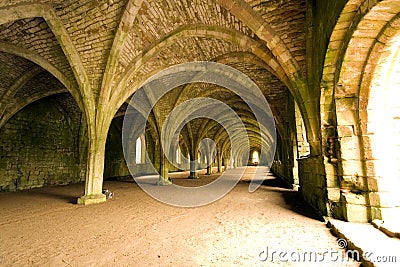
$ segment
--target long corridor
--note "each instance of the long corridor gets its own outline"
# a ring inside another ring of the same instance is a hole
[[[103,204],[84,206],[74,205],[75,197],[82,193],[83,184],[35,189],[14,193],[0,193],[0,210],[2,217],[0,224],[1,241],[0,246],[0,260],[2,266],[25,266],[29,265],[44,266],[359,266],[359,263],[340,257],[346,252],[338,246],[336,239],[317,215],[302,201],[297,192],[287,188],[275,177],[271,175],[255,193],[248,193],[248,182],[246,178],[253,169],[248,168],[243,179],[229,194],[214,203],[198,208],[177,208],[156,201],[141,190],[132,179],[121,181],[106,181],[104,187],[114,193],[114,197]],[[190,186],[216,179],[218,175],[207,176],[200,173],[200,179],[194,180],[184,179],[188,173],[171,173],[174,183]]]

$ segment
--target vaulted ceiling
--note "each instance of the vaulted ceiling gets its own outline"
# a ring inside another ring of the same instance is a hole
[[[242,72],[255,82],[268,100],[274,115],[278,130],[282,131],[289,116],[288,106],[292,97],[296,100],[298,96],[294,82],[297,76],[305,76],[306,0],[179,0],[149,1],[135,0],[69,0],[65,1],[53,0],[14,0],[0,2],[0,127],[17,112],[34,101],[57,94],[57,101],[70,103],[71,95],[85,115],[91,112],[86,110],[106,103],[111,106],[107,111],[118,116],[123,114],[129,97],[150,77],[160,71],[177,64],[195,61],[213,61],[228,65]],[[196,84],[188,90],[184,85],[162,99],[156,108],[169,111],[182,99],[204,96],[216,98],[229,105],[250,121],[253,115],[240,98],[230,91],[211,84]],[[202,122],[192,122],[193,132],[201,126]]]

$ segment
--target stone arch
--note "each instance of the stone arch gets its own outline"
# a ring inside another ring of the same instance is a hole
[[[278,78],[288,87],[303,113],[306,113],[303,102],[298,90],[295,89],[288,79],[288,77],[282,67],[274,57],[269,50],[260,43],[238,31],[209,25],[190,25],[179,28],[162,39],[133,61],[126,69],[123,76],[116,84],[110,100],[112,103],[116,102],[116,106],[120,106],[121,102],[131,96],[139,85],[152,76],[154,73],[148,73],[150,74],[131,84],[129,84],[136,71],[137,70],[156,55],[162,48],[174,43],[175,40],[191,36],[216,38],[230,42],[252,51],[252,53],[258,57],[274,70],[276,73]],[[156,69],[155,73],[161,71]],[[128,85],[128,90],[125,89]]]
[[[78,90],[82,95],[78,99],[75,92],[72,92],[78,103],[84,102],[88,110],[94,111],[95,101],[91,91],[89,79],[84,68],[79,55],[72,42],[67,31],[51,6],[43,4],[22,4],[18,5],[5,7],[0,9],[0,24],[4,24],[13,21],[26,18],[39,17],[43,17],[58,41],[68,60],[79,86]],[[85,114],[87,112],[84,108]],[[91,119],[87,116],[89,121]]]
[[[322,155],[323,159],[321,161],[324,165],[324,179],[326,179],[328,208],[328,214],[335,217],[344,219],[343,209],[340,205],[341,201],[339,170],[338,165],[334,160],[340,157],[340,150],[336,149],[338,137],[337,116],[335,102],[335,89],[338,83],[341,69],[348,45],[357,26],[363,17],[369,10],[368,6],[370,1],[360,0],[354,0],[347,3],[344,7],[337,21],[330,38],[326,53],[323,72],[320,86],[321,90],[320,103],[320,111],[322,146]]]
[[[87,123],[89,140],[88,159],[86,177],[85,195],[78,200],[78,204],[84,204],[95,203],[105,201],[105,195],[101,194],[102,187],[104,164],[104,158],[105,142],[107,135],[105,132],[101,119],[96,118],[96,99],[90,83],[89,78],[83,65],[80,56],[63,24],[52,7],[45,4],[25,4],[9,6],[0,9],[0,24],[2,24],[20,19],[36,17],[42,17],[46,22],[56,38],[68,61],[78,85],[77,91],[71,91],[75,99],[81,106],[82,110],[85,115]]]
[[[136,79],[134,83],[130,84],[130,80],[134,77],[136,71],[147,62],[157,55],[159,50],[169,45],[179,38],[184,38],[189,36],[210,37],[225,40],[236,44],[246,49],[250,49],[253,53],[268,65],[277,74],[279,79],[285,83],[288,87],[291,86],[285,73],[282,68],[270,52],[260,43],[247,36],[240,32],[234,30],[222,28],[217,26],[203,25],[188,25],[180,28],[174,31],[167,36],[161,39],[150,48],[142,54],[126,68],[124,76],[114,85],[114,91],[112,91],[110,100],[108,105],[109,109],[107,112],[103,111],[106,114],[102,121],[105,128],[111,121],[118,108],[135,92],[138,87],[154,74],[162,70],[161,69],[155,70],[155,71],[140,79]],[[295,96],[300,97],[296,90],[291,91]],[[299,105],[301,106],[302,101],[299,101]]]
[[[126,6],[113,41],[113,44],[109,54],[106,67],[103,78],[100,95],[100,102],[106,101],[109,99],[109,95],[111,91],[111,86],[114,74],[115,74],[119,58],[122,51],[122,47],[128,37],[130,30],[143,3],[143,0],[136,1],[130,0]]]
[[[361,137],[359,139],[362,157],[361,165],[364,170],[364,180],[358,181],[360,187],[369,192],[366,199],[371,207],[371,219],[383,219],[386,223],[395,222],[400,216],[400,203],[399,192],[400,184],[399,155],[400,151],[399,144],[400,135],[398,130],[399,106],[396,102],[399,96],[398,89],[400,82],[398,78],[400,71],[400,18],[399,15],[390,20],[383,30],[377,37],[378,41],[371,50],[359,90],[358,115],[361,122],[359,126]]]
[[[236,52],[234,53],[230,53],[219,56],[211,61],[219,63],[229,65],[225,63],[232,62],[246,62],[251,63],[263,68],[274,75],[277,76],[276,72],[264,61],[257,56],[249,52]],[[194,84],[187,84],[184,88],[175,102],[175,106],[181,102],[181,98],[187,94],[193,88]],[[281,120],[278,116],[274,116],[276,125],[278,131],[283,131],[283,124]],[[221,89],[216,87],[211,89],[203,94],[202,96],[206,97],[214,93],[219,91]],[[271,102],[267,95],[265,96],[269,104]],[[276,115],[276,110],[272,109],[273,114]],[[285,84],[281,79],[281,81]]]
[[[197,79],[181,80],[171,79],[168,87],[163,90],[160,87],[157,95],[153,95],[152,91],[144,92],[146,94],[136,94],[135,97],[139,97],[134,100],[143,102],[146,97],[151,100],[146,107],[142,106],[143,111],[146,112],[145,116],[149,116],[154,104],[158,102],[167,91],[165,91],[189,82],[207,82],[204,76],[199,74],[208,69],[210,65],[205,65],[204,62],[194,62],[194,65],[176,65],[169,69],[167,69],[168,77],[173,74],[178,74],[186,72],[192,73],[189,77],[198,77]],[[216,67],[213,72],[229,77],[236,85],[242,87],[246,86],[252,89],[249,91],[245,91],[242,96],[253,104],[251,108],[253,112],[255,112],[256,116],[261,107],[268,108],[268,105],[261,101],[262,97],[259,96],[263,94],[254,88],[258,87],[248,78],[243,78],[244,74],[240,75],[238,71],[216,63],[209,63]],[[274,142],[275,130],[273,121],[269,121],[268,124],[261,128],[263,132],[267,131],[270,138],[265,142],[270,144],[264,148],[273,151],[265,152],[265,155],[269,155],[274,152],[275,147]],[[166,166],[167,157],[160,151],[160,171],[159,184],[166,184],[168,175],[168,166]],[[242,132],[238,131],[237,127],[232,129],[234,132],[235,137],[242,145],[243,130]],[[166,74],[163,70],[156,78],[149,80],[143,87],[147,90],[151,88],[145,85],[150,82],[158,79],[157,77],[164,77]],[[182,117],[176,120],[181,123],[180,119],[186,118],[183,112],[175,114]],[[261,113],[271,119],[272,111]],[[202,102],[197,103],[200,107],[204,107],[205,99],[200,99]],[[224,120],[232,124],[232,119],[223,117]],[[231,110],[228,105],[226,110],[220,111],[216,110],[223,113]],[[208,82],[219,84],[213,79]],[[240,144],[238,150],[245,150]],[[195,169],[191,167],[191,174]],[[162,148],[160,144],[158,144],[158,148]],[[238,116],[235,118],[237,123]],[[237,94],[241,94],[239,90]],[[187,106],[183,106],[183,108],[187,108]]]
[[[142,54],[126,68],[125,73],[119,81],[115,85],[111,97],[110,102],[114,104],[110,105],[112,110],[106,114],[114,114],[119,106],[134,93],[134,91],[150,77],[161,70],[157,70],[140,79],[136,79],[135,82],[130,84],[130,80],[134,77],[136,70],[137,70],[156,55],[158,51],[172,43],[179,38],[184,38],[189,36],[210,37],[225,40],[236,44],[246,49],[250,49],[252,53],[268,65],[276,73],[278,78],[288,87],[298,105],[303,117],[308,118],[305,104],[298,90],[295,89],[288,79],[285,72],[276,60],[269,50],[268,50],[261,44],[240,32],[215,26],[205,25],[188,25],[180,28],[172,32],[150,48],[146,52]],[[312,128],[311,124],[309,120],[305,120],[305,125],[307,132],[307,136],[314,141],[315,132]],[[128,90],[126,90],[128,84]]]
[[[299,107],[304,120],[311,149],[311,154],[318,154],[320,149],[320,142],[319,138],[320,132],[319,121],[316,117],[318,116],[318,104],[310,94],[307,86],[305,82],[305,78],[301,73],[299,65],[297,61],[292,55],[290,51],[285,44],[268,23],[263,18],[260,14],[254,11],[247,3],[242,0],[217,0],[217,3],[237,17],[246,25],[264,42],[289,78],[291,85],[289,87],[295,100]]]
[[[20,99],[16,106],[15,104],[11,109],[6,110],[8,112],[3,114],[5,115],[1,117],[0,124],[0,128],[8,122],[8,120],[25,107],[32,103],[41,99],[49,96],[63,93],[68,92],[66,89],[62,88],[61,89],[55,90],[48,92],[42,92],[34,94],[28,97],[21,100]]]
[[[295,83],[297,77],[301,77],[300,70],[297,61],[291,54],[289,50],[284,43],[280,38],[274,31],[271,26],[267,23],[265,21],[260,14],[254,11],[248,4],[241,0],[217,0],[216,2],[221,6],[230,12],[237,17],[255,33],[260,39],[264,41],[267,46],[284,70],[287,75],[291,78],[291,81]]]
[[[71,81],[59,70],[53,65],[44,58],[36,53],[31,51],[24,48],[14,46],[6,43],[0,42],[0,51],[24,58],[36,64],[50,73],[55,77],[65,86],[68,91],[70,91],[74,98],[77,102],[78,106],[83,110],[83,103],[82,98],[79,92],[79,88],[76,87],[75,81]]]
[[[204,25],[186,25],[172,32],[168,35],[161,39],[145,52],[138,56],[126,69],[121,79],[116,82],[114,91],[111,93],[114,97],[109,100],[113,101],[115,98],[126,99],[135,92],[131,89],[127,90],[128,92],[124,91],[129,84],[136,71],[142,66],[146,64],[149,60],[156,56],[159,51],[175,42],[177,40],[183,38],[195,36],[198,37],[208,37],[222,40],[233,43],[251,51],[275,70],[278,76],[283,82],[288,82],[282,68],[270,52],[260,43],[238,31],[219,27],[220,26]],[[141,84],[151,76],[150,74],[149,77],[144,77],[138,82],[134,82]],[[288,88],[292,88],[288,83]],[[121,93],[125,93],[122,96]]]
[[[342,207],[333,211],[334,215],[350,221],[368,221],[380,217],[379,202],[375,193],[376,187],[374,177],[370,177],[370,171],[373,165],[370,161],[368,131],[368,113],[367,109],[370,98],[369,92],[373,81],[372,76],[376,80],[382,70],[376,67],[376,63],[383,58],[382,49],[393,34],[398,29],[393,29],[400,11],[400,7],[391,1],[382,1],[378,3],[374,1],[356,1],[358,5],[352,6],[350,2],[345,8],[332,36],[325,62],[324,76],[321,86],[322,91],[321,102],[321,118],[324,124],[323,133],[326,148],[324,156],[328,161],[325,165],[327,176],[327,183],[334,193],[329,196],[330,202],[343,203]],[[334,159],[339,158],[338,162],[329,162],[329,147],[334,151]],[[343,32],[344,25],[351,26]]]

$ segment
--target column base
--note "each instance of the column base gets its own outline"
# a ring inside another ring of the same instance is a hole
[[[199,177],[196,172],[190,172],[190,176],[189,174],[188,179],[199,179]]]
[[[99,203],[106,202],[106,196],[103,194],[99,194],[97,195],[85,195],[77,199],[77,204],[82,205],[86,205],[95,204]]]
[[[172,182],[168,180],[163,179],[165,178],[161,178],[157,181],[156,185],[161,186],[172,185]]]

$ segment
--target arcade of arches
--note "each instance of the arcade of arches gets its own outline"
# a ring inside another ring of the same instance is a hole
[[[297,188],[304,199],[322,215],[353,222],[369,222],[375,219],[394,221],[400,215],[400,107],[398,103],[400,80],[400,1],[394,0],[200,0],[196,1],[112,0],[11,0],[0,3],[0,191],[15,191],[50,185],[85,182],[84,193],[77,201],[81,205],[107,201],[102,189],[104,179],[129,176],[127,165],[143,174],[149,173],[151,163],[164,174],[179,169],[166,160],[160,149],[160,127],[174,107],[186,100],[198,97],[214,98],[230,106],[241,118],[249,135],[251,154],[246,160],[228,150],[229,137],[222,126],[206,118],[198,118],[186,124],[179,137],[178,146],[171,152],[176,165],[187,166],[187,158],[195,159],[200,169],[211,163],[219,173],[226,168],[258,164],[260,142],[254,115],[244,101],[228,89],[213,84],[197,83],[177,87],[161,98],[151,112],[143,135],[132,134],[133,158],[124,159],[121,139],[123,120],[131,96],[153,75],[177,64],[199,61],[217,62],[237,69],[255,82],[269,102],[276,124],[277,148],[271,170],[288,184]],[[216,142],[216,152],[198,145],[205,137]],[[214,162],[208,162],[210,152],[216,155]],[[146,147],[150,162],[143,155]],[[197,172],[191,169],[190,176],[195,177]]]

